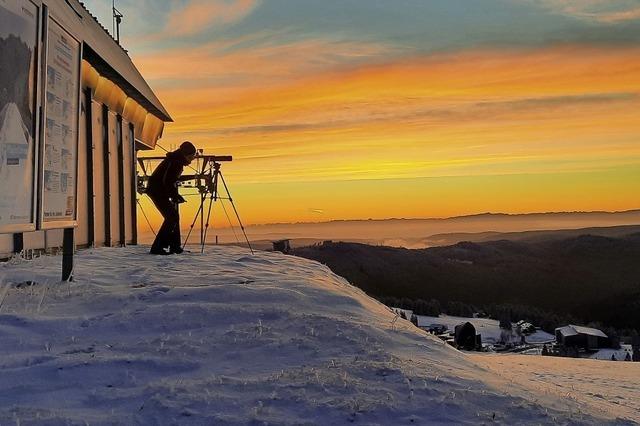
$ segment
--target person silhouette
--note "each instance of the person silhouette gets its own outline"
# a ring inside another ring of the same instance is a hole
[[[195,146],[190,141],[184,141],[176,151],[169,152],[149,178],[146,192],[164,219],[163,223],[150,249],[150,254],[159,255],[179,254],[183,252],[181,244],[179,210],[178,205],[186,200],[179,194],[177,186],[185,166],[189,165],[196,156],[197,151]]]

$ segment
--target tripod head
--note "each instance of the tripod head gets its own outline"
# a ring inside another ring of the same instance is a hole
[[[220,172],[221,164],[223,162],[230,162],[233,160],[232,156],[199,155],[195,158],[198,160],[197,165],[196,174],[184,175],[180,178],[180,182],[191,182],[191,184],[181,185],[186,188],[194,188],[199,190],[200,194],[210,194],[217,198],[217,177]]]

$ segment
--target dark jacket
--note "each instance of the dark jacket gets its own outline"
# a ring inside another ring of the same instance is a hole
[[[175,200],[179,196],[178,191],[177,184],[185,166],[188,162],[183,154],[179,151],[168,152],[165,158],[154,171],[149,178],[147,189],[147,194],[151,196],[163,196],[171,198]]]

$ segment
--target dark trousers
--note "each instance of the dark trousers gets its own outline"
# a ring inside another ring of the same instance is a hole
[[[172,251],[181,248],[180,223],[178,205],[174,203],[166,196],[149,194],[151,199],[163,217],[164,219],[163,223],[152,245],[151,250],[160,250],[168,247]]]

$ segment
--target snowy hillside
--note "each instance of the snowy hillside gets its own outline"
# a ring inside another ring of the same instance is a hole
[[[49,257],[28,261],[14,261],[0,265],[0,424],[338,424],[583,424],[626,423],[611,413],[578,401],[529,389],[495,373],[416,328],[316,262],[278,254],[259,253],[252,257],[240,248],[213,247],[205,254],[159,257],[147,256],[144,246],[124,249],[99,249],[80,252],[76,258],[76,281],[71,284],[59,284],[60,257]]]

